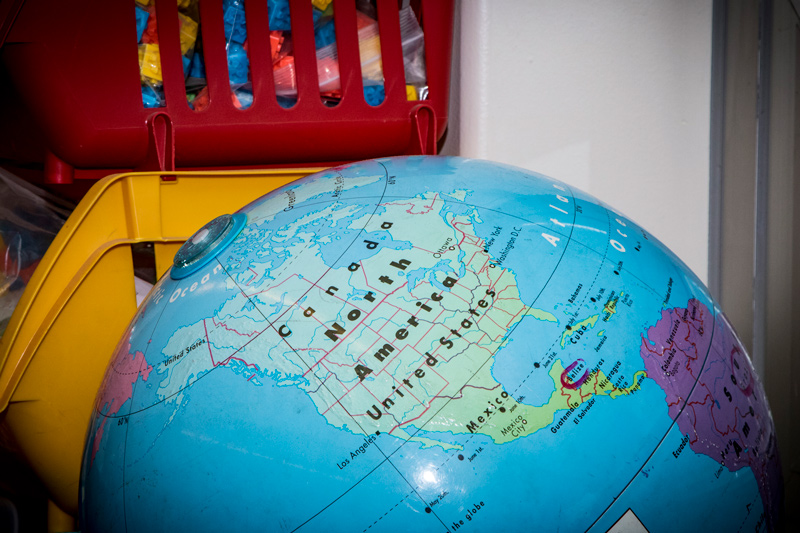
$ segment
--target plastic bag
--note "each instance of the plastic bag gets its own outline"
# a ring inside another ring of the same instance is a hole
[[[15,307],[37,266],[57,233],[75,206],[59,199],[0,168],[0,337],[5,330]]]
[[[407,86],[414,86],[416,98],[411,98],[411,93],[407,91],[409,98],[423,100],[427,98],[427,89],[424,34],[410,5],[399,11],[405,76]]]

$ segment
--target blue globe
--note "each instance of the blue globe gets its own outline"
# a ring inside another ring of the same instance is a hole
[[[574,530],[605,531],[756,530],[775,527],[781,506],[782,484],[774,428],[764,391],[734,330],[700,281],[661,243],[622,214],[566,184],[521,169],[476,160],[440,157],[401,157],[355,163],[314,174],[268,194],[234,214],[211,221],[182,247],[172,268],[151,291],[114,353],[98,396],[86,443],[81,479],[81,525],[86,531],[485,531]]]

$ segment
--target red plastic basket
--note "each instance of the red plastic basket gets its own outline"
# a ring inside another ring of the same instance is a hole
[[[333,0],[343,99],[334,107],[326,107],[319,97],[311,6],[308,0],[290,1],[298,90],[297,104],[286,110],[277,103],[272,74],[266,0],[246,2],[246,10],[254,103],[245,110],[235,108],[230,97],[221,0],[200,1],[201,28],[210,104],[204,111],[194,111],[187,105],[179,40],[178,12],[175,0],[156,0],[158,28],[166,107],[145,110],[142,103],[132,1],[86,0],[77,3],[46,0],[25,0],[8,32],[1,56],[12,84],[41,132],[46,156],[45,182],[68,183],[74,179],[99,176],[89,169],[157,169],[229,167],[354,160],[397,154],[432,154],[446,127],[453,25],[453,0],[422,0],[414,4],[424,30],[429,97],[423,101],[407,101],[397,0],[376,0],[386,96],[382,104],[374,107],[364,102],[354,0]],[[4,136],[13,136],[16,126],[6,120]]]

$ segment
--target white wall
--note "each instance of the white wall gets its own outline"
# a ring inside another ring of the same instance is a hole
[[[463,0],[460,4],[460,60],[455,56],[461,77],[452,101],[460,154],[517,165],[555,177],[587,191],[629,216],[664,242],[702,278],[707,280],[708,248],[710,71],[712,0],[578,0],[566,2],[554,0]]]

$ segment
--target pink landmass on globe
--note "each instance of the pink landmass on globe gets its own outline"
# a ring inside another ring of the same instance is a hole
[[[97,402],[97,411],[104,418],[94,437],[92,452],[93,461],[100,445],[105,425],[109,418],[117,414],[124,403],[132,398],[134,384],[140,375],[145,382],[153,368],[147,364],[144,354],[139,351],[129,354],[130,344],[128,343],[123,350],[119,350],[115,363],[108,370],[101,387],[101,395]]]

